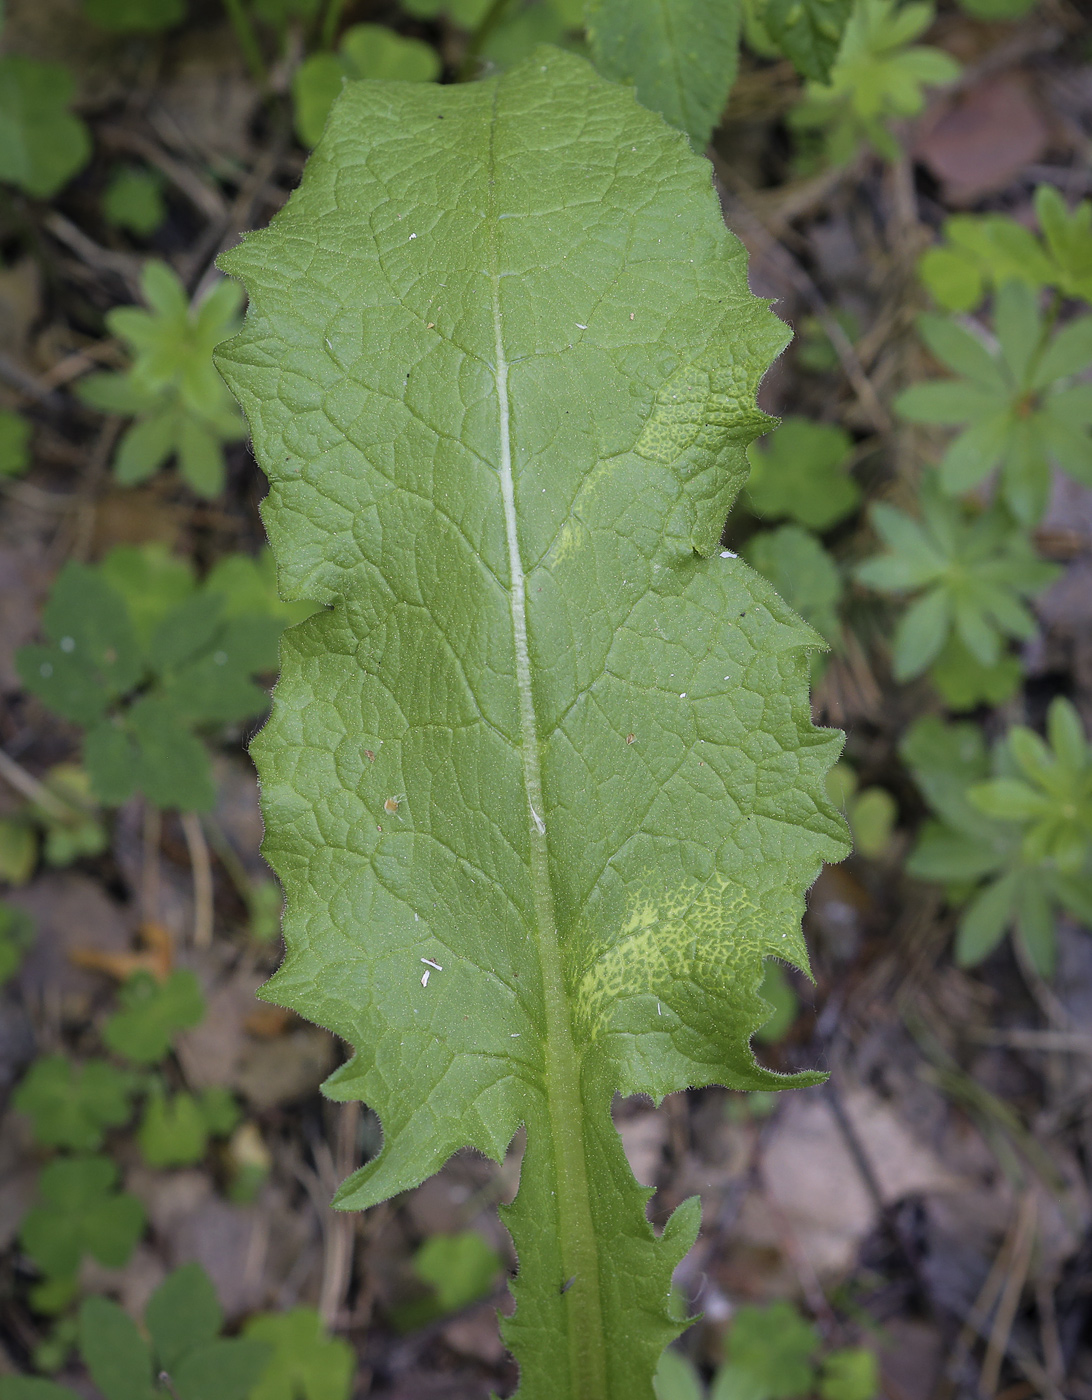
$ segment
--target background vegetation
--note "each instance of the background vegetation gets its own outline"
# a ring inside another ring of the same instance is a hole
[[[770,965],[761,1056],[777,1069],[829,1068],[829,1085],[776,1098],[711,1090],[616,1106],[618,1128],[659,1223],[684,1196],[701,1193],[706,1225],[677,1277],[678,1306],[705,1314],[660,1368],[659,1399],[1092,1396],[1092,1135],[1092,440],[1092,34],[1070,0],[895,4],[892,0],[746,0],[740,49],[704,52],[672,87],[643,78],[609,1],[528,0],[18,0],[0,29],[0,1232],[0,1398],[145,1400],[163,1370],[181,1400],[321,1400],[510,1394],[515,1378],[495,1329],[512,1252],[493,1208],[515,1190],[520,1144],[500,1170],[466,1153],[420,1189],[357,1218],[326,1208],[337,1180],[379,1147],[375,1118],[316,1093],[343,1051],[329,1036],[252,999],[277,959],[280,894],[260,857],[255,780],[241,749],[265,715],[280,633],[310,609],[279,602],[256,508],[263,486],[211,351],[238,326],[242,292],[215,272],[214,257],[282,206],[346,76],[456,82],[512,65],[543,40],[586,52],[707,149],[727,221],[750,248],[753,285],[797,331],[761,392],[780,425],[752,449],[752,479],[723,536],[831,643],[814,672],[814,714],[850,735],[831,790],[851,821],[856,854],[819,878],[806,918],[815,984]]]

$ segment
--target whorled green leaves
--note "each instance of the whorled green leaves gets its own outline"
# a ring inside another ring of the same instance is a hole
[[[543,48],[504,77],[475,85],[349,84],[286,211],[223,260],[251,294],[246,328],[217,358],[247,412],[270,490],[264,512],[287,597],[320,599],[327,609],[286,634],[273,716],[254,747],[262,777],[268,854],[286,885],[288,958],[266,994],[337,1030],[358,1053],[327,1085],[333,1098],[364,1098],[383,1119],[384,1149],[340,1189],[339,1205],[359,1209],[418,1183],[466,1143],[500,1160],[521,1122],[528,1126],[520,1193],[506,1215],[519,1254],[518,1310],[504,1331],[522,1366],[523,1400],[630,1400],[649,1396],[658,1353],[678,1328],[666,1309],[671,1272],[698,1228],[697,1202],[684,1205],[657,1239],[610,1118],[611,1095],[719,1082],[752,1089],[793,1083],[756,1065],[748,1038],[770,1013],[757,994],[766,955],[806,963],[799,925],[803,891],[825,859],[844,853],[843,829],[822,788],[839,739],[810,725],[807,656],[820,641],[743,562],[717,554],[722,521],[747,472],[746,445],[769,421],[753,407],[757,382],[786,333],[747,289],[744,250],[723,227],[706,168],[677,134],[577,58]]]

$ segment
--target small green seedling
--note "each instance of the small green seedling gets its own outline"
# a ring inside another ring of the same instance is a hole
[[[1092,756],[1074,707],[1059,697],[1051,703],[1047,725],[1049,744],[1025,726],[1014,726],[989,755],[979,728],[970,724],[946,725],[931,716],[916,722],[899,749],[937,817],[925,824],[907,867],[912,875],[947,885],[952,902],[964,905],[955,943],[956,961],[965,966],[980,963],[1013,929],[1033,967],[1044,977],[1052,976],[1056,960],[1055,919],[1059,904],[1084,923],[1092,922]]]
[[[949,55],[936,48],[911,43],[931,26],[935,12],[932,4],[912,3],[899,7],[894,0],[856,0],[827,83],[809,82],[804,101],[789,114],[789,122],[797,131],[823,131],[828,159],[837,164],[853,158],[862,141],[867,141],[884,157],[895,160],[900,150],[888,124],[893,119],[914,116],[924,107],[924,88],[949,84],[959,76],[961,66]]]
[[[133,1096],[138,1086],[134,1074],[116,1068],[104,1060],[92,1059],[77,1064],[62,1054],[37,1058],[11,1099],[13,1107],[31,1119],[35,1140],[43,1146],[93,1152],[102,1146],[107,1129],[124,1125],[131,1115]]]
[[[184,18],[186,9],[184,0],[85,0],[86,13],[93,23],[108,31],[116,33],[151,33],[161,31],[178,23]]]
[[[921,521],[884,502],[872,507],[871,520],[888,551],[863,561],[856,569],[857,580],[878,591],[914,599],[898,622],[893,641],[893,669],[896,680],[907,681],[922,674],[939,659],[954,637],[988,677],[1003,662],[1005,639],[1026,640],[1035,634],[1037,624],[1023,601],[1036,596],[1057,577],[1058,568],[1038,558],[1029,535],[1000,504],[981,512],[943,495],[934,476],[924,478],[920,493]],[[954,669],[956,682],[967,680],[953,664],[953,653],[948,651],[945,668],[933,676],[947,698],[964,698],[947,684]]]
[[[1036,291],[1051,286],[1065,296],[1092,302],[1092,201],[1082,201],[1071,214],[1058,191],[1050,186],[1039,186],[1035,196],[1035,206],[1043,236],[1039,238],[1024,225],[1003,214],[955,215],[946,220],[942,231],[947,242],[924,252],[919,262],[919,275],[937,303],[947,311],[966,312],[977,308],[988,291],[1011,281],[1023,282]]]
[[[270,1355],[267,1343],[252,1337],[230,1339],[220,1336],[223,1317],[213,1286],[199,1264],[188,1264],[172,1272],[153,1294],[146,1308],[143,1332],[119,1305],[98,1295],[84,1299],[78,1313],[77,1337],[80,1353],[94,1383],[105,1400],[153,1400],[168,1393],[177,1400],[249,1400],[259,1393],[255,1388]],[[0,1377],[0,1400],[79,1400],[75,1392],[66,1387],[22,1377]]]
[[[348,1400],[355,1368],[355,1356],[349,1344],[339,1338],[330,1337],[318,1313],[309,1307],[297,1307],[284,1313],[262,1315],[249,1321],[243,1334],[247,1339],[266,1345],[271,1353],[257,1382],[249,1393],[248,1400]]]
[[[187,969],[175,969],[162,984],[147,971],[137,971],[119,991],[119,1008],[103,1026],[103,1041],[117,1054],[137,1064],[154,1065],[167,1056],[176,1035],[199,1024],[205,1015],[205,1002],[195,975]]]
[[[238,1123],[241,1111],[228,1089],[212,1085],[197,1096],[184,1092],[168,1094],[157,1084],[149,1095],[137,1136],[141,1153],[147,1165],[154,1168],[194,1165],[205,1156],[211,1137],[228,1137]]]
[[[31,426],[27,419],[20,414],[10,410],[0,410],[0,477],[9,478],[21,476],[28,470],[31,463],[30,443]]]
[[[418,1277],[432,1287],[440,1314],[455,1311],[490,1295],[501,1267],[501,1261],[495,1250],[476,1231],[467,1230],[452,1234],[438,1234],[430,1237],[418,1250],[413,1259],[413,1268]]]
[[[0,901],[0,988],[18,972],[34,938],[35,928],[32,917],[17,906]]]
[[[241,418],[213,364],[211,354],[216,345],[236,331],[242,296],[238,285],[221,280],[200,302],[191,305],[177,276],[165,263],[149,260],[142,274],[142,290],[151,311],[130,307],[116,308],[106,316],[109,331],[124,342],[134,357],[131,369],[90,374],[77,386],[80,397],[93,408],[137,420],[123,433],[113,463],[117,481],[128,486],[150,479],[171,457],[176,457],[182,477],[197,494],[211,498],[223,490],[226,472],[222,444],[243,437]]]
[[[114,174],[103,195],[102,202],[103,215],[109,223],[143,238],[147,238],[158,229],[165,219],[167,210],[163,196],[161,178],[153,171],[122,166]]]
[[[744,494],[748,505],[759,516],[775,518],[786,517],[812,530],[825,531],[853,512],[860,502],[862,492],[846,471],[853,443],[843,428],[789,416],[773,433],[751,445],[748,455],[752,471]]]
[[[53,710],[86,728],[84,761],[95,797],[109,805],[119,805],[137,790],[163,809],[208,810],[215,796],[208,753],[195,730],[261,715],[268,705],[268,694],[251,677],[276,668],[278,640],[285,625],[311,610],[278,603],[268,557],[256,562],[239,555],[222,560],[199,587],[189,566],[156,547],[115,549],[98,567],[69,562],[58,577],[41,619],[49,644],[20,648],[15,660],[24,684]]]
[[[0,56],[0,181],[11,183],[35,198],[47,199],[54,195],[87,163],[91,152],[91,139],[86,125],[68,110],[76,88],[70,73],[64,66],[15,55]]]
[[[860,790],[857,775],[851,765],[843,761],[837,764],[827,776],[827,790],[833,802],[845,813],[853,835],[854,851],[872,860],[883,856],[889,848],[898,812],[896,801],[885,788],[873,785]]]
[[[381,25],[366,23],[352,26],[343,34],[337,54],[323,53],[311,55],[297,69],[292,82],[296,131],[302,143],[308,146],[317,144],[331,107],[346,79],[377,78],[407,81],[429,82],[440,76],[441,62],[436,50],[421,40],[402,36]]]
[[[864,1348],[850,1347],[834,1349],[815,1360],[822,1347],[819,1333],[790,1302],[780,1301],[764,1307],[745,1306],[738,1309],[726,1339],[726,1362],[717,1372],[709,1392],[709,1400],[798,1400],[818,1394],[822,1400],[875,1400],[879,1389],[879,1373],[874,1355]],[[656,1400],[704,1400],[705,1391],[695,1367],[677,1352],[665,1352],[655,1378]]]
[[[933,355],[960,378],[926,381],[907,388],[896,401],[896,409],[907,421],[965,427],[948,447],[938,466],[943,490],[956,496],[976,486],[994,470],[1000,469],[1002,497],[1015,516],[1025,525],[1037,525],[1046,507],[1053,464],[1086,484],[1092,484],[1092,386],[1075,379],[1092,361],[1092,315],[1080,316],[1053,333],[1041,315],[1035,291],[1025,283],[1009,281],[998,290],[994,303],[995,344],[951,318],[930,314],[919,318],[919,331]]]
[[[748,563],[771,582],[781,596],[835,648],[840,645],[841,631],[838,609],[844,590],[843,580],[834,559],[813,533],[797,525],[784,525],[775,530],[756,533],[744,546],[742,552]]]
[[[125,1266],[145,1226],[144,1209],[136,1197],[117,1190],[118,1167],[106,1156],[81,1156],[51,1161],[40,1174],[37,1189],[42,1202],[32,1207],[23,1219],[19,1237],[23,1249],[45,1277],[30,1292],[31,1305],[40,1312],[55,1313],[66,1308],[76,1291],[76,1272],[85,1253],[110,1268]]]

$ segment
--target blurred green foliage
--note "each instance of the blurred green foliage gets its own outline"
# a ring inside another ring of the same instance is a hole
[[[1053,464],[1087,485],[1092,484],[1092,386],[1076,377],[1092,363],[1092,315],[1079,316],[1056,331],[1040,309],[1036,292],[1028,283],[1009,280],[1000,287],[994,298],[992,343],[954,319],[931,314],[919,318],[920,334],[934,356],[959,377],[915,383],[900,394],[895,405],[902,418],[914,422],[965,427],[947,448],[938,466],[940,483],[947,494],[960,495],[979,485],[994,469],[1000,472],[1002,498],[1020,522],[1031,527],[1041,521],[1047,502]]]
[[[1087,925],[1092,923],[1092,756],[1074,707],[1061,696],[1053,701],[1048,712],[1048,743],[1026,726],[1014,725],[990,752],[980,728],[972,723],[948,724],[932,715],[915,721],[899,749],[936,817],[925,823],[906,867],[912,875],[946,885],[951,902],[963,907],[956,938],[955,957],[963,966],[975,965],[991,953],[1011,929],[1034,968],[1045,978],[1053,974],[1056,958],[1055,922],[1059,906]]]
[[[199,496],[214,497],[224,489],[226,471],[222,444],[244,437],[241,415],[213,364],[212,353],[217,344],[237,332],[243,292],[237,283],[221,279],[201,300],[191,305],[179,278],[165,263],[152,260],[145,265],[140,285],[150,310],[118,307],[107,314],[107,329],[126,345],[134,360],[129,370],[93,372],[81,381],[77,389],[84,403],[105,413],[136,419],[120,438],[113,465],[117,481],[129,486],[146,480],[175,456],[183,479]]]
[[[796,132],[821,134],[827,160],[836,164],[849,161],[866,141],[888,160],[897,158],[899,146],[888,125],[893,119],[916,116],[924,107],[926,87],[950,84],[960,75],[960,65],[948,54],[936,48],[912,43],[932,25],[935,12],[931,3],[911,3],[900,6],[893,0],[856,0],[827,82],[808,82],[805,100],[789,112],[789,123]]]
[[[1035,597],[1058,576],[1058,568],[1038,558],[1029,535],[999,504],[982,511],[944,496],[934,475],[924,477],[918,496],[921,520],[883,502],[872,507],[871,520],[887,551],[866,560],[856,568],[856,579],[874,589],[915,599],[900,618],[893,640],[893,667],[896,680],[906,681],[922,674],[939,658],[954,636],[988,678],[1002,662],[1005,639],[1028,640],[1036,631],[1036,622],[1023,600]],[[950,703],[954,699],[947,670],[935,672],[933,678]]]
[[[271,557],[227,556],[198,585],[191,565],[155,545],[114,549],[98,567],[69,562],[59,575],[41,619],[49,643],[20,648],[16,660],[23,683],[53,710],[85,728],[84,761],[96,799],[117,806],[137,790],[164,809],[207,810],[215,799],[209,757],[194,729],[255,717],[266,710],[269,695],[251,677],[276,669],[279,637],[285,625],[312,612],[310,605],[284,604],[277,597]]]
[[[786,417],[774,432],[752,443],[747,451],[752,470],[744,493],[748,506],[758,517],[788,518],[812,530],[825,531],[852,514],[861,501],[861,490],[846,470],[852,453],[852,440],[842,427],[812,422],[800,417]]]

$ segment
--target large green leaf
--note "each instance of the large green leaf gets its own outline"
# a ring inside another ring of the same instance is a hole
[[[639,101],[688,134],[695,148],[703,151],[723,111],[736,74],[742,9],[738,0],[628,0],[585,0],[587,33],[597,67],[610,78],[634,85]]]
[[[245,332],[218,352],[220,367],[246,409],[270,492],[263,509],[287,595],[329,605],[285,635],[273,716],[257,742],[269,856],[286,885],[288,958],[265,994],[338,1031],[358,1053],[327,1085],[333,1098],[366,1100],[383,1118],[384,1150],[340,1189],[339,1205],[359,1209],[418,1183],[465,1143],[499,1160],[522,1122],[528,1139],[518,1199],[506,1215],[521,1261],[507,1337],[523,1366],[523,1400],[648,1400],[658,1352],[679,1329],[666,1309],[671,1272],[698,1228],[697,1201],[686,1203],[656,1239],[609,1114],[612,1095],[719,1082],[750,1089],[796,1084],[756,1065],[748,1038],[771,1014],[757,994],[766,955],[805,965],[801,895],[824,859],[844,854],[843,828],[822,789],[839,737],[811,726],[806,685],[809,651],[821,642],[741,560],[717,553],[723,519],[747,472],[746,445],[769,421],[753,407],[756,385],[786,332],[747,288],[744,250],[724,228],[705,165],[657,118],[577,58],[546,48],[499,79],[454,87],[377,83],[348,84],[287,210],[224,259],[252,297]]]

